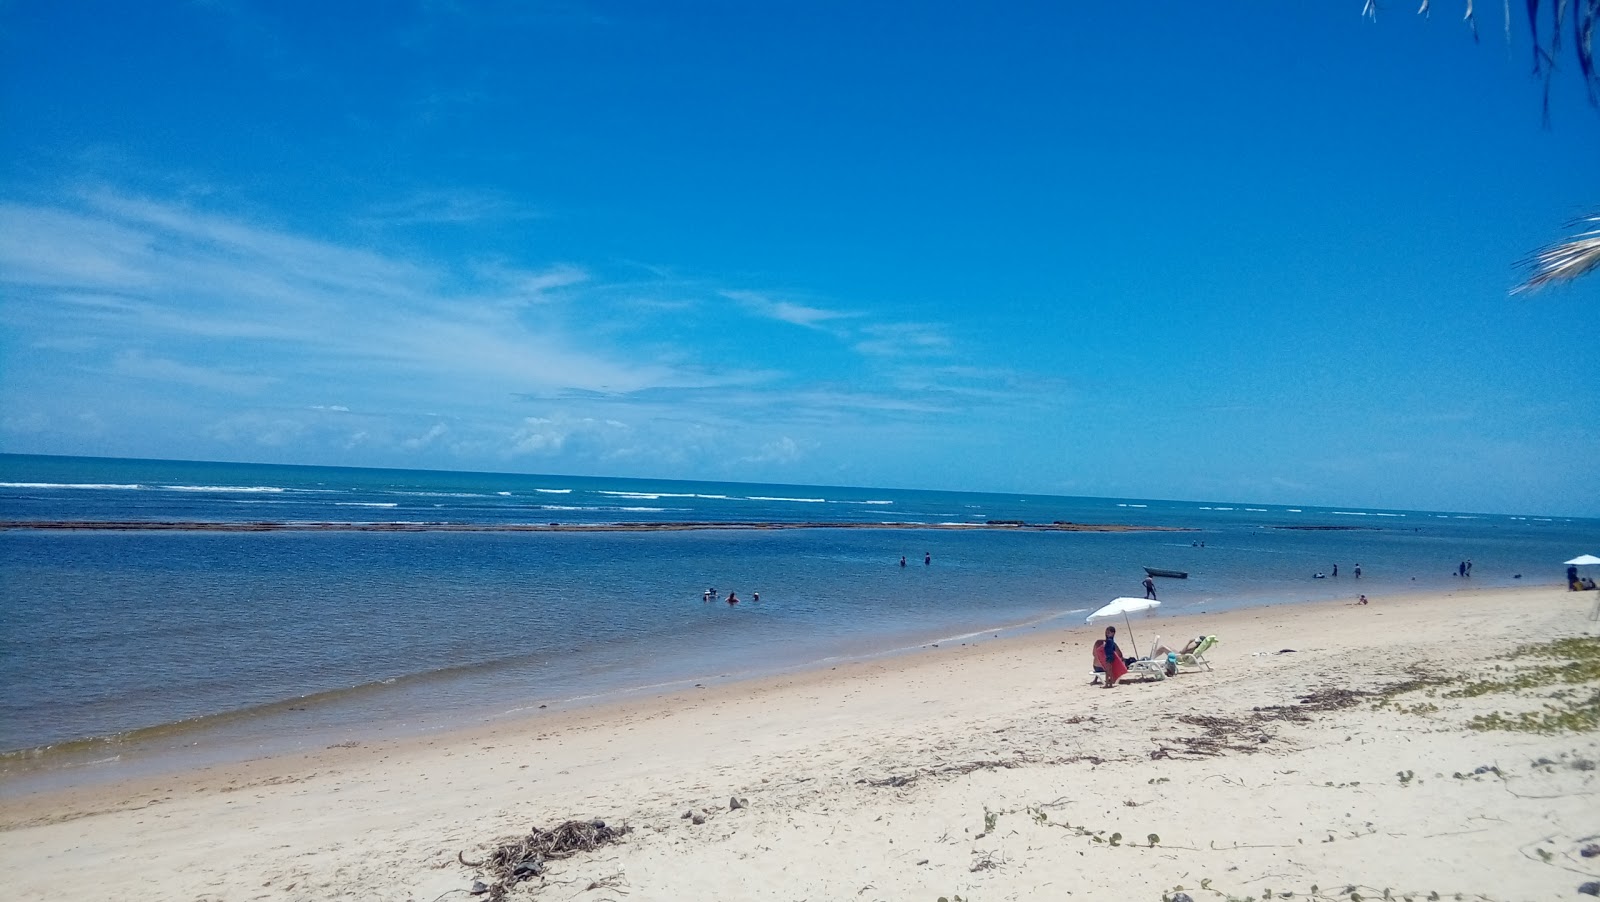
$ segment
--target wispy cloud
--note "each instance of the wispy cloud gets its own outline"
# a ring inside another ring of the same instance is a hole
[[[720,292],[723,296],[739,303],[744,309],[757,316],[818,330],[831,322],[856,317],[860,314],[805,305],[774,298],[758,292],[743,290],[727,290]]]
[[[948,353],[952,347],[952,342],[942,327],[936,324],[908,322],[870,325],[861,330],[861,338],[853,345],[859,352],[876,356],[895,357]]]
[[[236,220],[101,190],[84,197],[80,210],[0,204],[0,280],[23,289],[35,304],[32,313],[56,324],[56,334],[94,334],[144,343],[196,339],[227,342],[261,342],[284,363],[314,370],[378,362],[414,377],[435,376],[506,396],[516,391],[549,387],[615,392],[704,383],[705,374],[631,359],[565,335],[557,322],[528,317],[526,307],[502,302],[537,297],[584,279],[581,269],[558,265],[542,271],[502,269],[462,287],[460,274]]]
[[[253,394],[265,389],[276,381],[275,377],[245,374],[224,369],[196,366],[158,357],[150,357],[139,350],[119,352],[112,363],[111,372],[116,375],[175,383],[208,390],[230,393]]]
[[[420,225],[461,225],[493,223],[539,218],[542,214],[537,210],[494,193],[460,190],[432,190],[418,192],[405,199],[375,204],[355,220],[361,225],[377,227],[400,227]]]
[[[0,384],[8,409],[0,438],[56,434],[65,449],[91,428],[28,399],[36,396],[116,430],[152,436],[137,450],[158,453],[160,435],[210,444],[185,454],[300,456],[315,448],[352,463],[474,465],[539,460],[554,468],[629,467],[644,471],[776,477],[819,455],[842,434],[921,435],[922,424],[1020,404],[1049,390],[1013,375],[953,365],[957,344],[939,323],[889,321],[870,310],[681,275],[671,268],[537,260],[496,248],[450,260],[403,255],[385,245],[383,231],[356,231],[362,240],[337,241],[252,218],[97,186],[45,203],[0,202],[1,350],[27,352],[28,395]],[[397,221],[490,215],[493,206],[424,198],[380,210]],[[775,337],[797,326],[810,336],[792,344]],[[117,408],[96,401],[109,392],[125,399]]]

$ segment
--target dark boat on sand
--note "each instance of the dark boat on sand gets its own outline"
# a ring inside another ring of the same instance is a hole
[[[1188,579],[1188,573],[1183,571],[1145,567],[1144,569],[1150,577],[1160,577],[1180,579]]]

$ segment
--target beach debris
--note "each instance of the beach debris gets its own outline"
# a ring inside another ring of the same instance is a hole
[[[1296,705],[1255,706],[1247,717],[1232,717],[1192,714],[1180,715],[1176,721],[1203,729],[1201,735],[1168,737],[1169,746],[1158,740],[1158,747],[1149,754],[1152,760],[1170,759],[1176,756],[1201,757],[1215,757],[1229,752],[1254,753],[1277,737],[1263,726],[1273,722],[1307,723],[1311,720],[1311,714],[1339,710],[1363,703],[1372,697],[1374,693],[1328,686],[1298,697]]]
[[[1594,896],[1600,896],[1600,882],[1592,881],[1580,885],[1578,888],[1578,893]]]
[[[1600,844],[1591,843],[1580,850],[1580,856],[1584,858],[1592,858],[1600,856]]]
[[[481,895],[489,891],[489,886],[480,880],[475,880],[472,885],[469,894],[474,895]]]
[[[1175,754],[1193,757],[1216,757],[1228,752],[1253,753],[1274,737],[1260,727],[1258,721],[1272,718],[1253,717],[1248,719],[1209,715],[1187,714],[1175,718],[1182,723],[1205,730],[1200,735],[1168,737],[1168,741],[1175,743],[1182,748],[1161,745],[1149,755],[1154,760],[1172,758]]]
[[[1170,897],[1170,902],[1195,902],[1187,893],[1179,892]]]
[[[701,825],[705,823],[706,819],[705,815],[696,812],[691,814],[691,823],[697,825]]]
[[[932,767],[915,769],[911,774],[902,774],[881,778],[860,778],[855,783],[880,788],[885,787],[898,788],[908,786],[923,777],[961,776],[978,770],[1001,769],[1010,769],[1034,764],[1052,766],[1087,761],[1097,766],[1105,760],[1097,756],[1072,756],[1043,759],[1024,754],[1020,754],[1015,758],[952,763]]]
[[[535,827],[527,836],[498,844],[483,860],[469,863],[459,851],[457,860],[464,866],[483,869],[494,882],[474,881],[472,895],[485,895],[492,902],[502,902],[510,888],[525,881],[546,876],[548,861],[564,859],[581,852],[588,852],[617,841],[632,830],[625,824],[619,828],[610,826],[603,820],[569,820],[548,831]]]
[[[748,808],[748,801],[735,796],[730,798],[729,805],[729,810],[739,810],[744,808]]]
[[[976,855],[975,859],[969,868],[969,872],[978,872],[998,868],[1006,863],[1006,859],[998,857],[992,852],[985,852]]]

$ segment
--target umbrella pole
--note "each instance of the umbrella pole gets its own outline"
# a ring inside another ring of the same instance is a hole
[[[1131,623],[1128,619],[1128,615],[1124,611],[1125,623],[1127,627],[1130,644],[1134,651],[1136,659],[1139,655],[1137,648],[1136,641],[1132,634],[1131,627]]]

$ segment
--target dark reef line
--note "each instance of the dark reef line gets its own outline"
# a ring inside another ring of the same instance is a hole
[[[274,521],[225,522],[211,521],[125,521],[69,520],[33,521],[0,520],[0,530],[183,531],[237,532],[302,531],[404,532],[628,532],[711,530],[856,529],[1018,530],[1035,531],[1100,532],[1189,531],[1178,527],[1072,523],[1063,521],[1033,524],[1012,520],[970,524],[758,521],[754,522],[673,522],[502,524],[447,522],[296,522]]]

